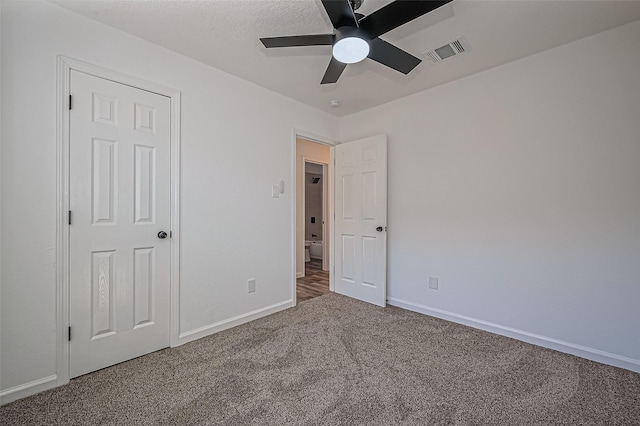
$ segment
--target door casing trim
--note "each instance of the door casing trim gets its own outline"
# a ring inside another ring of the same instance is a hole
[[[170,99],[170,154],[171,158],[170,171],[170,206],[172,238],[170,240],[170,313],[169,346],[177,346],[179,333],[180,241],[179,217],[180,209],[180,120],[181,91],[64,56],[57,56],[56,123],[56,186],[57,190],[56,201],[56,374],[57,387],[69,382],[69,347],[68,334],[70,308],[69,297],[69,226],[68,221],[69,201],[69,190],[70,114],[69,110],[70,80],[71,69],[77,71],[164,96]]]

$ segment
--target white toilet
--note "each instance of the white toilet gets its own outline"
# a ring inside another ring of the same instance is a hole
[[[311,241],[307,240],[305,242],[305,256],[304,260],[305,262],[309,262],[310,260],[310,251]]]
[[[310,253],[310,257],[314,259],[322,259],[323,255],[323,244],[322,240],[313,240],[309,241],[306,241],[310,243],[309,251]]]

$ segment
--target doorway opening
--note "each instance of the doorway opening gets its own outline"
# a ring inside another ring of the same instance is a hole
[[[324,220],[322,249],[323,260],[328,259],[329,291],[334,292],[382,307],[386,306],[386,293],[387,171],[387,139],[385,134],[372,136],[335,145],[330,142],[307,139],[294,130],[292,179],[296,188],[291,210],[296,220],[292,227],[292,249],[294,260],[292,264],[292,298],[294,307],[298,298],[297,280],[307,275],[305,259],[306,216],[304,210],[304,186],[305,163],[316,163],[327,166],[326,181],[328,190]],[[319,158],[324,148],[325,159]]]
[[[327,180],[327,173],[328,165],[307,160],[304,163],[304,207],[303,223],[304,235],[304,276],[297,278],[297,300],[300,302],[329,293],[329,276],[328,259],[324,256],[324,245],[328,243],[325,239],[324,231],[327,204],[325,197],[328,191]]]
[[[296,139],[296,271],[296,302],[302,302],[330,292],[330,205],[330,182],[331,146],[306,139],[299,136]]]

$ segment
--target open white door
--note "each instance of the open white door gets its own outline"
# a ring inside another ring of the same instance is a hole
[[[387,162],[386,135],[379,135],[338,145],[335,149],[335,219],[334,234],[335,256],[335,292],[384,307],[386,303],[386,226],[387,204]]]

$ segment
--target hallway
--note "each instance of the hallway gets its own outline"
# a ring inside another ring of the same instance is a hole
[[[322,260],[312,258],[310,261],[305,263],[305,277],[299,278],[297,280],[296,290],[298,303],[329,293],[329,271],[322,271]]]

